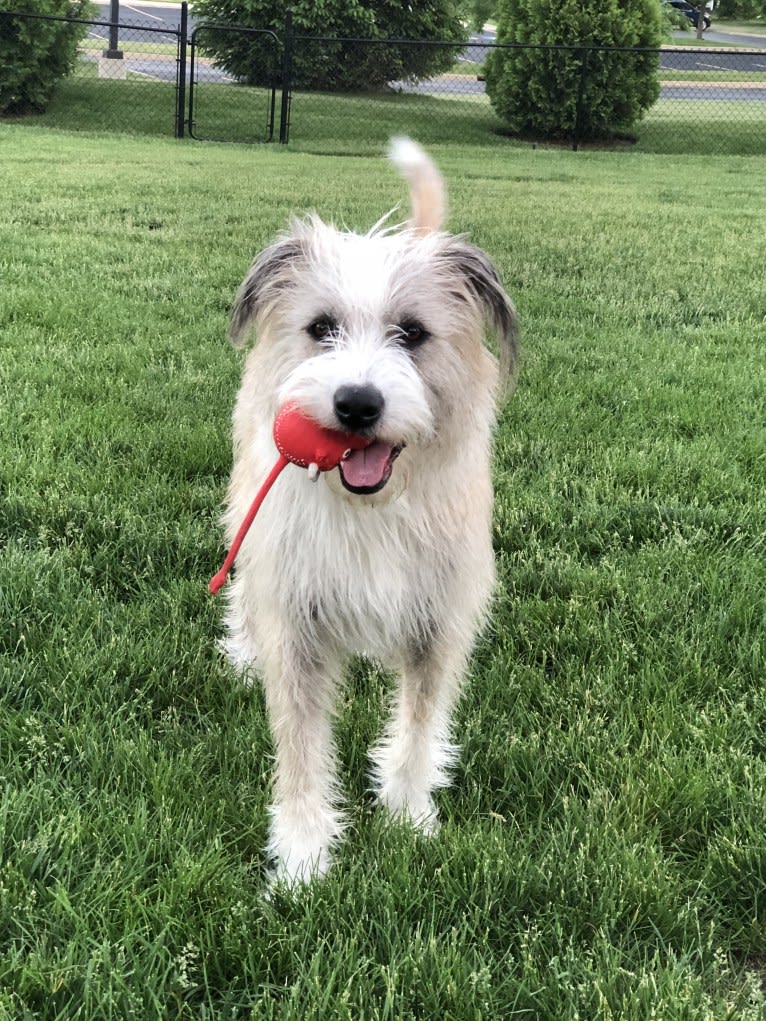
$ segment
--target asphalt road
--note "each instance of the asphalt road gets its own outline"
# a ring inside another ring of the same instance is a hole
[[[664,51],[661,58],[661,70],[671,81],[663,86],[662,97],[667,98],[742,101],[766,101],[766,40],[762,37],[729,35],[711,30],[704,35],[708,42],[735,42],[743,46],[761,47],[762,52],[756,53],[726,49],[684,47],[674,51]],[[158,2],[136,3],[121,2],[119,8],[121,27],[119,37],[122,41],[171,42],[173,37],[161,35],[162,30],[176,31],[180,24],[180,5]],[[441,78],[410,88],[414,91],[436,94],[477,94],[484,91],[484,84],[471,75]],[[722,73],[743,72],[753,76],[756,81],[733,84],[722,82],[685,86],[672,82],[672,74],[681,71],[717,71]],[[137,56],[128,58],[130,70],[163,80],[175,80],[175,64],[164,67],[155,59]],[[481,63],[494,39],[490,33],[480,33],[472,36],[461,60]],[[226,82],[232,80],[220,71],[207,64],[200,76],[206,81]],[[94,26],[90,36],[107,42],[109,31],[106,26]],[[103,3],[98,6],[100,20],[110,20],[111,6]],[[189,33],[194,29],[194,18],[189,16]],[[687,42],[691,37],[685,32],[682,36]]]
[[[123,1],[119,5],[119,22],[137,24],[147,28],[153,27],[157,29],[164,28],[176,30],[180,24],[181,4],[176,4],[157,2],[150,2],[142,4],[130,4]],[[98,20],[110,20],[111,7],[110,3],[96,3]],[[190,15],[189,22],[194,21]]]
[[[123,0],[119,5],[120,21],[139,25],[147,29],[151,28],[160,29],[164,28],[176,30],[180,24],[180,4],[151,0],[145,3],[127,3]],[[766,38],[762,36],[754,36],[717,32],[712,28],[705,33],[705,42],[710,43],[719,43],[726,46],[733,44],[744,47],[766,50]],[[482,58],[485,46],[495,41],[494,34],[487,32],[473,34],[471,41],[478,44],[473,47],[469,46],[466,52],[466,58],[472,60]],[[96,4],[100,20],[110,20],[111,7],[109,3]],[[694,40],[692,33],[677,33],[678,40],[687,43]],[[688,51],[691,68],[697,54],[693,47]],[[190,31],[196,21],[191,13],[189,19]]]
[[[136,23],[148,27],[176,29],[180,23],[180,4],[163,2],[159,0],[151,0],[145,3],[127,3],[123,0],[119,3],[120,21]],[[714,25],[704,36],[706,42],[727,45],[736,44],[740,46],[766,50],[766,39],[762,36],[753,36],[716,31]],[[110,20],[111,5],[103,2],[96,4],[99,20]],[[493,33],[483,32],[471,36],[476,42],[488,44],[494,42]],[[681,41],[688,42],[693,40],[693,34],[681,32],[675,35]],[[190,13],[189,20],[190,25],[194,25],[194,17]]]

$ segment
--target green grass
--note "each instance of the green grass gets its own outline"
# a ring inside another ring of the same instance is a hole
[[[701,71],[689,70],[663,69],[661,73],[662,82],[679,81],[693,82],[702,85],[708,85],[712,84],[725,85],[735,82],[740,83],[746,83],[755,88],[764,88],[763,80],[752,73],[725,69]],[[710,59],[716,59],[712,54]]]
[[[177,42],[169,43],[160,43],[152,41],[142,41],[129,39],[124,41],[120,40],[120,50],[126,55],[145,55],[166,58],[175,58],[178,51],[178,46]],[[99,57],[102,53],[104,48],[102,39],[89,38],[81,44],[80,52]]]
[[[653,106],[644,119],[632,130],[639,137],[635,149],[649,153],[697,154],[702,150],[715,154],[737,154],[763,157],[766,152],[766,135],[762,102],[753,102],[702,100],[698,103],[688,100],[661,100]],[[699,119],[700,108],[705,110],[704,125]]]
[[[502,124],[485,95],[459,96],[393,95],[386,97],[346,97],[295,93],[291,107],[290,147],[302,151],[335,154],[372,154],[381,151],[390,135],[404,131],[430,144],[470,142],[507,151],[513,147],[529,147],[530,143],[504,136]],[[723,154],[762,155],[766,153],[766,135],[762,103],[701,100],[659,100],[643,120],[629,130],[631,143],[624,143],[631,151],[682,154],[712,153]]]
[[[290,149],[319,153],[372,155],[379,152],[391,135],[405,131],[431,145],[471,143],[497,148],[528,147],[529,143],[507,137],[485,94],[467,95],[445,92],[441,94],[338,95],[295,92],[290,111]],[[96,65],[82,65],[76,76],[61,83],[46,114],[20,121],[29,127],[42,125],[70,130],[114,130],[126,133],[172,136],[175,129],[176,93],[174,83],[135,79],[125,82],[96,79]],[[766,150],[763,104],[758,102],[719,102],[701,98],[678,101],[660,100],[629,133],[633,141],[629,147],[638,151],[677,154],[764,155]],[[206,83],[203,79],[195,89],[194,128],[195,137],[259,143],[268,139],[271,99],[268,89]],[[664,78],[704,83],[740,80],[737,74],[708,71],[699,73],[665,72]],[[277,94],[274,136],[279,136],[279,98]],[[448,78],[440,88],[450,88]]]
[[[766,37],[766,22],[762,20],[758,21],[741,21],[716,19],[714,26],[716,31],[735,34],[758,35]]]
[[[259,691],[241,687],[216,652],[222,606],[205,592],[222,551],[217,517],[230,463],[229,419],[242,359],[225,344],[227,308],[251,258],[295,210],[310,209],[363,228],[402,198],[402,187],[382,159],[335,159],[271,147],[251,148],[1,125],[5,185],[0,192],[0,393],[0,769],[0,1018],[16,1021],[159,1019],[528,1019],[532,1021],[741,1021],[764,1019],[766,817],[766,457],[764,329],[764,179],[757,159],[435,145],[450,186],[451,225],[489,250],[517,303],[525,330],[519,390],[500,418],[496,448],[498,595],[492,622],[476,652],[455,726],[462,750],[453,786],[439,797],[444,829],[428,843],[380,818],[366,795],[365,749],[380,728],[388,685],[377,670],[359,663],[350,675],[337,734],[354,827],[325,883],[265,900],[263,860],[271,748]],[[704,202],[689,184],[704,181]]]
[[[672,42],[672,46],[703,48],[719,49],[720,48],[731,48],[742,49],[742,43],[732,39],[732,41],[712,40],[704,37],[701,39],[696,38],[696,34],[693,30],[691,33],[683,37],[679,36],[674,36]]]
[[[60,83],[45,113],[20,119],[20,124],[35,129],[40,126],[48,126],[67,131],[108,131],[172,137],[175,129],[176,93],[175,84],[130,78],[126,81],[98,80],[96,64],[78,67],[77,75]]]
[[[485,61],[478,62],[466,60],[460,60],[455,63],[452,70],[452,73],[464,75],[470,75],[474,76],[484,74],[485,68]]]

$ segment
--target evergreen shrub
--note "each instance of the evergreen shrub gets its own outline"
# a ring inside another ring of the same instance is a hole
[[[76,63],[78,46],[87,33],[87,25],[74,23],[69,19],[91,17],[93,10],[88,0],[10,0],[14,12],[56,16],[67,20],[50,20],[22,17],[0,10],[0,114],[9,115],[43,112],[49,103],[58,82],[72,71]]]
[[[411,40],[465,42],[468,33],[458,14],[456,0],[409,0],[408,4],[393,0],[292,0],[293,24],[296,35],[325,37],[324,41],[297,40],[293,56],[293,72],[295,87],[331,91],[368,91],[382,88],[391,82],[421,80],[450,69],[461,47],[389,42],[383,40]],[[201,33],[201,46],[221,67],[239,81],[249,85],[270,84],[279,73],[273,39],[231,31],[216,31],[211,28]],[[284,39],[285,4],[277,0],[240,0],[234,8],[229,0],[196,0],[194,7],[195,19],[217,25],[241,26],[274,32],[280,41]],[[360,40],[377,40],[373,43],[354,42]]]
[[[498,42],[514,46],[491,51],[486,62],[487,91],[493,106],[512,133],[547,138],[599,139],[630,128],[656,100],[659,94],[658,70],[662,25],[658,0],[499,0]]]

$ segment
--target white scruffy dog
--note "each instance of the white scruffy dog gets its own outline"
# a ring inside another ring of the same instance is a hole
[[[344,823],[338,804],[332,729],[335,693],[348,657],[358,652],[375,658],[400,676],[398,692],[389,724],[371,754],[375,787],[381,804],[428,833],[437,825],[432,790],[445,784],[455,748],[450,741],[450,714],[493,587],[490,453],[496,394],[513,378],[516,350],[516,313],[485,253],[464,240],[440,231],[445,206],[443,180],[425,152],[412,141],[400,138],[392,144],[391,157],[411,186],[412,219],[402,230],[376,226],[363,235],[339,231],[314,217],[296,222],[255,260],[238,293],[232,314],[232,338],[241,342],[251,330],[257,341],[248,356],[234,414],[234,463],[224,521],[230,542],[276,457],[272,426],[279,407],[293,401],[325,428],[361,434],[374,442],[313,483],[305,471],[288,467],[269,494],[240,553],[236,576],[228,589],[227,650],[239,667],[254,667],[262,679],[277,758],[268,853],[276,862],[276,877],[292,881],[324,873]],[[485,323],[498,338],[501,368],[482,343]]]

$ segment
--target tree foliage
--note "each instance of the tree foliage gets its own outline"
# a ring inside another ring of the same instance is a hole
[[[678,31],[690,32],[692,27],[692,22],[680,11],[668,4],[662,3],[660,10],[661,14],[663,35],[666,40],[672,41],[674,33]]]
[[[575,134],[582,139],[605,137],[634,124],[657,98],[659,91],[657,52],[629,52],[629,48],[659,48],[662,32],[658,0],[499,0],[498,43],[513,44],[513,48],[493,50],[486,63],[487,90],[494,108],[513,132],[548,137],[570,137]]]
[[[7,12],[0,12],[0,114],[15,115],[33,112],[43,112],[49,103],[58,81],[71,72],[76,62],[78,45],[87,32],[87,26],[75,23],[15,16]],[[38,15],[52,15],[69,19],[90,16],[92,9],[87,0],[13,0],[12,11]]]
[[[450,68],[457,52],[453,46],[421,46],[403,43],[362,43],[357,40],[381,40],[465,41],[467,33],[458,13],[457,0],[412,0],[404,4],[397,0],[293,0],[293,26],[297,37],[292,58],[295,86],[312,89],[348,91],[377,89],[392,81],[424,79]],[[227,72],[246,84],[263,84],[278,74],[278,49],[270,38],[236,32],[205,29],[201,37],[202,45]],[[194,7],[196,20],[218,25],[241,26],[274,32],[281,41],[284,37],[285,3],[274,0],[197,0]],[[321,41],[302,37],[323,37]]]
[[[715,12],[718,17],[744,20],[766,18],[766,0],[719,0],[715,7]]]
[[[485,23],[496,17],[497,9],[498,5],[497,0],[463,0],[461,7],[462,17],[470,26],[474,31],[481,31]]]

